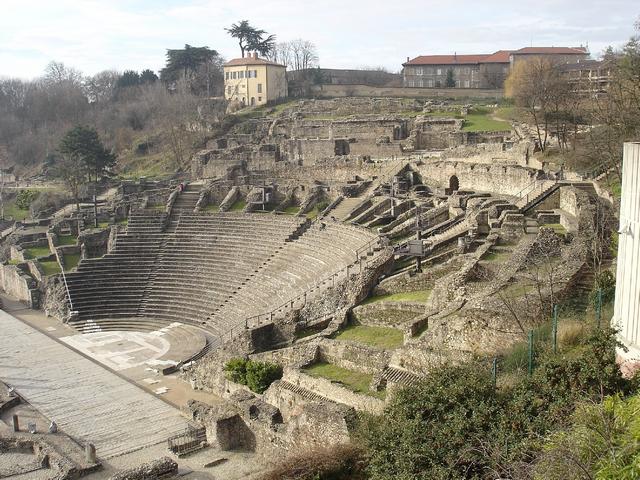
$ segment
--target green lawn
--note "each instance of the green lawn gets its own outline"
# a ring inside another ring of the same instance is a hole
[[[287,214],[293,215],[297,214],[300,209],[300,207],[295,205],[287,207],[282,211]]]
[[[233,204],[229,210],[230,211],[235,212],[242,211],[245,207],[247,203],[244,199],[239,199]]]
[[[65,271],[69,271],[77,266],[80,260],[80,255],[79,253],[77,254],[64,254],[64,263]]]
[[[502,121],[495,120],[491,118],[486,114],[470,113],[465,117],[462,131],[469,132],[488,131],[492,132],[497,131],[510,131],[511,127],[510,123]]]
[[[49,247],[33,247],[25,249],[25,258],[31,259],[35,259],[41,257],[47,256],[51,254]]]
[[[354,392],[379,397],[384,396],[384,392],[373,392],[368,388],[372,380],[372,375],[345,369],[338,366],[323,362],[319,362],[302,370],[311,376],[325,378],[335,382],[339,382],[345,387]]]
[[[52,275],[59,274],[61,271],[60,267],[57,261],[41,261],[39,262],[42,268],[45,275],[48,276]]]
[[[507,260],[511,256],[511,252],[499,251],[490,251],[481,258],[485,261],[495,262],[499,263]]]
[[[30,216],[29,210],[24,210],[17,207],[14,201],[5,203],[4,208],[4,214],[5,218],[12,218],[17,221],[23,220]]]
[[[76,245],[77,243],[77,236],[71,235],[59,235],[58,238],[58,243],[60,246],[69,245]]]
[[[115,222],[119,225],[128,225],[128,218],[123,218],[125,219],[120,220],[117,222]]]
[[[404,292],[392,294],[379,295],[370,297],[361,303],[364,305],[380,301],[395,301],[400,302],[404,301],[411,302],[419,302],[424,303],[428,301],[431,291],[432,290],[422,290],[420,291]]]
[[[209,204],[204,207],[203,211],[212,213],[219,212],[220,210],[219,206],[214,204]]]
[[[402,345],[404,339],[403,332],[397,329],[381,327],[360,325],[349,325],[335,336],[335,340],[353,341],[373,346],[377,348],[385,349],[389,350],[394,349]]]

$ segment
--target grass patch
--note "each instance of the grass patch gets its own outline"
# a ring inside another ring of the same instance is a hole
[[[471,132],[488,131],[492,132],[499,131],[511,131],[511,125],[507,122],[496,120],[491,118],[486,114],[471,113],[465,117],[462,130],[466,132]]]
[[[77,237],[73,235],[59,235],[58,238],[58,243],[60,246],[71,245],[76,245],[77,243]]]
[[[247,204],[245,200],[243,199],[239,199],[241,200],[237,200],[230,208],[229,211],[234,212],[243,211]]]
[[[40,257],[49,256],[51,253],[49,247],[33,247],[25,249],[25,258],[31,259],[35,259]]]
[[[511,255],[509,252],[499,251],[489,251],[487,254],[482,257],[482,260],[492,262],[503,262],[507,260],[510,256]]]
[[[116,224],[121,225],[128,225],[128,218],[124,218],[124,219],[117,221]]]
[[[21,209],[16,206],[15,201],[6,202],[4,206],[4,214],[5,218],[12,218],[17,221],[24,220],[30,216],[29,210],[25,210]]]
[[[80,255],[79,253],[77,254],[64,254],[64,263],[65,271],[69,271],[77,267],[78,264],[80,260]]]
[[[373,326],[357,325],[349,325],[335,336],[335,340],[353,341],[370,345],[374,347],[388,350],[397,348],[403,344],[404,337],[403,332],[397,329],[391,328]]]
[[[283,212],[283,213],[287,214],[294,215],[298,213],[300,209],[300,207],[296,205],[292,205],[294,206],[289,206],[284,209]]]
[[[9,260],[8,263],[10,265],[17,265],[24,262],[17,259],[11,259],[13,260]]]
[[[321,377],[341,384],[346,388],[354,392],[379,397],[384,397],[384,392],[373,392],[368,388],[372,380],[372,375],[350,370],[331,364],[323,362],[319,362],[303,369],[304,372],[314,377]]]
[[[364,305],[382,301],[411,302],[415,302],[426,303],[428,300],[432,290],[422,290],[420,291],[404,292],[391,294],[379,295],[374,296],[370,297],[361,303]]]
[[[45,275],[48,276],[57,274],[61,273],[61,270],[59,265],[57,261],[40,261],[39,263]]]
[[[219,206],[214,204],[208,204],[210,205],[206,205],[201,211],[213,213],[221,211],[220,210]]]

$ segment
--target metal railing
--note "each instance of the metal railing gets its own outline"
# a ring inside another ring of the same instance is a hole
[[[55,256],[61,270],[61,273],[67,296],[67,299],[69,303],[69,309],[70,315],[77,313],[74,309],[67,281],[64,268],[64,263],[60,257],[59,251],[54,247]]]

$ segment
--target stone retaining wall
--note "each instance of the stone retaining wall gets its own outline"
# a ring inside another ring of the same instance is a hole
[[[28,306],[35,309],[39,308],[39,294],[36,281],[16,266],[12,265],[2,265],[0,268],[0,287],[8,294],[23,302]]]
[[[383,400],[366,395],[353,392],[327,379],[313,377],[302,372],[294,368],[287,368],[284,373],[283,379],[289,382],[317,393],[333,401],[345,404],[356,409],[378,414],[382,413],[384,406]]]
[[[345,341],[339,341],[328,339],[322,339],[318,345],[318,354],[317,359],[346,369],[369,374],[373,374],[381,370],[388,363],[390,356],[389,352],[367,346],[361,343]]]

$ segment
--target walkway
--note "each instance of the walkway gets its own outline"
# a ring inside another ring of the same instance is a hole
[[[170,436],[185,429],[187,425],[185,420],[176,409],[51,338],[5,312],[0,312],[0,379],[10,384],[30,403],[45,416],[54,420],[64,432],[80,442],[92,442],[96,447],[98,457],[105,459],[120,455],[163,442]]]

